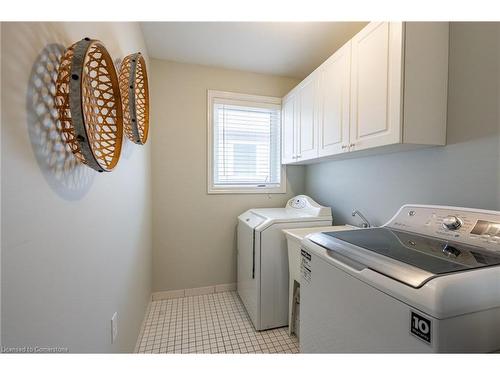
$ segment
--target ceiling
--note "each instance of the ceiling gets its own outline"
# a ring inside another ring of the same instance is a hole
[[[335,51],[367,24],[365,22],[200,22],[145,22],[141,24],[150,57],[175,61],[291,77],[302,79],[310,73]]]

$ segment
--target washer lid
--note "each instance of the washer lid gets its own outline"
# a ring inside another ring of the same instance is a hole
[[[437,276],[450,273],[475,269],[500,264],[500,255],[480,248],[411,233],[382,227],[358,230],[315,234],[310,237],[312,241],[328,250],[336,252],[359,262],[373,270],[416,288],[421,286],[430,279]]]

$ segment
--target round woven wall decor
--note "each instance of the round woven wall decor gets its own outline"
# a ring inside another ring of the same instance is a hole
[[[124,119],[124,128],[126,136],[134,143],[143,145],[147,141],[149,129],[149,100],[148,81],[145,61],[143,57],[140,53],[137,53],[126,56],[122,62],[119,75],[119,83],[123,109]]]
[[[123,133],[123,122],[122,107],[116,70],[109,54],[101,41],[85,38],[69,47],[63,56],[60,63],[56,85],[56,95],[55,100],[60,122],[63,139],[68,143],[73,153],[80,161],[99,172],[110,171],[116,166],[121,153]]]

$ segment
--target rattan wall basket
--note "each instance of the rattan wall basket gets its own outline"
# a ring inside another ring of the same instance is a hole
[[[148,80],[146,66],[143,56],[139,53],[135,53],[125,57],[121,64],[119,76],[119,83],[123,109],[124,119],[124,128],[126,136],[134,143],[143,145],[147,141],[149,129],[149,101]]]
[[[56,95],[55,100],[61,126],[62,135],[77,159],[92,168],[100,172],[112,170],[118,162],[121,152],[123,136],[123,123],[122,106],[117,75],[112,59],[101,41],[85,38],[70,46],[63,56],[60,63],[56,85]]]

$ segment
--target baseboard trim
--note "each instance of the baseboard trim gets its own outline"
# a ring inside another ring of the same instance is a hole
[[[236,290],[236,283],[230,283],[228,284],[221,284],[210,286],[177,290],[156,292],[152,293],[152,301],[169,299],[210,294],[223,292],[232,291]]]

